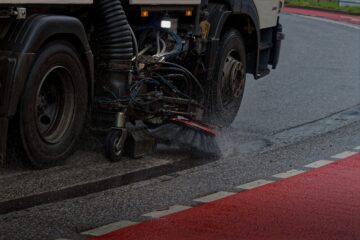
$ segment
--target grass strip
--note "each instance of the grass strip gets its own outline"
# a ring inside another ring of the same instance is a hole
[[[306,7],[322,9],[336,11],[342,12],[355,14],[359,14],[360,16],[360,6],[339,6],[339,2],[321,2],[306,0],[290,0],[286,1],[286,6],[292,7]]]

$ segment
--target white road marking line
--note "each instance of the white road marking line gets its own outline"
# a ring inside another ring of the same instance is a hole
[[[137,224],[137,222],[125,221],[119,221],[121,222],[117,222],[103,226],[90,230],[80,233],[83,235],[92,236],[100,236],[123,228]]]
[[[335,161],[325,160],[319,160],[317,161],[316,161],[307,165],[305,165],[305,167],[310,168],[317,168],[322,167],[334,162]]]
[[[175,213],[183,211],[191,208],[191,207],[179,205],[175,205],[163,210],[154,211],[149,213],[147,213],[142,215],[142,216],[154,218],[158,218]]]
[[[358,152],[346,151],[341,153],[340,153],[333,156],[330,158],[341,159],[342,159],[353,156],[353,155],[358,154]]]
[[[281,178],[283,179],[295,176],[305,172],[305,171],[293,169],[291,170],[290,170],[286,172],[281,173],[273,175],[273,177],[277,178]]]
[[[360,150],[360,146],[358,146],[353,149],[355,150]]]
[[[192,200],[196,202],[207,203],[222,199],[236,194],[237,193],[231,192],[227,192],[222,191],[215,193],[205,196]]]
[[[272,183],[275,181],[260,179],[258,180],[244,184],[241,185],[236,187],[238,189],[243,189],[248,190],[253,189],[258,187],[263,186],[270,183]]]

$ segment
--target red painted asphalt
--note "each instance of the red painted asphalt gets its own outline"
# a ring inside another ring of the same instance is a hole
[[[344,22],[353,24],[357,24],[360,25],[360,16],[346,14],[340,13],[336,13],[328,12],[313,10],[303,9],[297,8],[285,7],[283,11],[283,12],[288,13],[292,13],[297,14],[306,15],[324,18],[332,20]]]
[[[182,212],[139,224],[96,238],[91,240],[233,240],[246,239],[244,240],[261,239],[288,240],[299,239],[303,240],[360,239],[360,154],[352,157],[306,173],[234,195],[214,202],[198,206]]]

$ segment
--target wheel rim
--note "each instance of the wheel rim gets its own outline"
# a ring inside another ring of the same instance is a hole
[[[115,145],[113,148],[113,152],[115,157],[120,157],[122,155],[122,151],[124,150],[120,149],[118,149]]]
[[[239,55],[236,50],[230,51],[225,59],[222,75],[221,86],[221,92],[222,104],[224,108],[230,108],[232,104],[237,99],[242,96],[244,89],[245,67],[241,60]]]
[[[117,158],[122,156],[123,150],[122,143],[123,145],[122,138],[122,132],[119,132],[117,131],[113,133],[114,135],[114,139],[115,139],[113,147],[113,152],[115,157]]]
[[[38,131],[43,140],[49,143],[54,144],[58,143],[66,133],[73,119],[74,113],[75,98],[74,93],[74,87],[72,83],[72,78],[69,70],[62,66],[56,66],[49,70],[45,75],[42,80],[36,96],[36,122]]]

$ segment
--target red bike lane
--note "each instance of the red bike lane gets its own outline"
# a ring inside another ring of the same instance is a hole
[[[353,15],[342,13],[329,12],[306,9],[287,7],[283,8],[283,12],[310,16],[318,17],[332,20],[337,21],[343,22],[360,25],[360,16],[358,15]]]
[[[360,153],[353,156],[305,173],[249,190],[244,191],[222,199],[158,218],[123,228],[101,236],[90,238],[90,240],[237,240],[241,239],[250,240],[270,239],[277,240],[303,240],[360,239]],[[283,12],[318,17],[348,23],[360,25],[360,16],[296,8],[285,7]]]
[[[270,239],[278,240],[307,239],[319,240],[342,239],[360,239],[360,153],[353,156],[305,173],[236,194],[213,202],[197,206],[184,211],[128,227],[99,237],[91,238],[91,240],[232,240],[243,239],[247,240]]]

